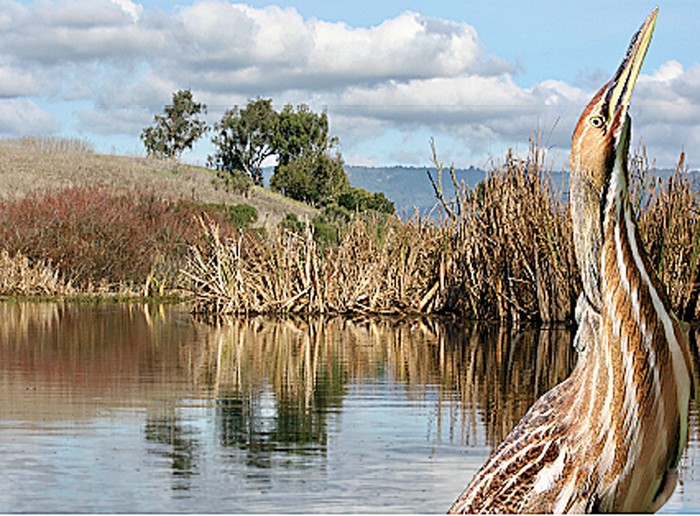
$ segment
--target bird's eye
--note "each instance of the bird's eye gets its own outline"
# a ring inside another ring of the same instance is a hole
[[[594,115],[596,116],[592,116],[589,120],[590,125],[595,128],[600,128],[604,126],[605,121],[603,117],[599,115]]]

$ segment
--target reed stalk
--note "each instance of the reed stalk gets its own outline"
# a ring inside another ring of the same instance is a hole
[[[322,247],[315,241],[312,228],[309,224],[299,233],[280,227],[272,229],[266,234],[241,232],[234,238],[225,240],[220,237],[218,224],[204,218],[200,219],[206,237],[201,244],[193,246],[184,274],[189,283],[188,288],[194,296],[194,312],[199,313],[226,314],[237,313],[398,313],[415,312],[428,313],[441,310],[444,304],[439,295],[441,281],[439,275],[440,247],[437,243],[445,233],[417,219],[404,223],[395,218],[385,222],[357,217],[351,221],[338,246]],[[380,241],[377,236],[377,224],[387,223],[386,233]]]
[[[7,250],[0,250],[0,295],[5,296],[60,296],[74,293],[74,289],[70,282],[65,280],[58,269],[54,268],[51,264],[44,261],[33,263],[25,256],[20,253],[11,256]]]
[[[494,164],[483,182],[472,188],[454,183],[456,200],[448,205],[440,177],[432,183],[446,215],[438,221],[416,217],[406,221],[358,216],[352,219],[336,247],[317,244],[310,224],[300,233],[277,227],[264,235],[241,232],[233,239],[221,238],[216,224],[203,218],[201,223],[206,237],[192,248],[184,273],[195,312],[212,314],[259,313],[453,313],[466,318],[517,323],[528,321],[545,322],[572,320],[576,300],[581,288],[572,241],[573,230],[565,184],[555,186],[538,141],[533,138],[529,152],[524,159],[509,151],[502,164]],[[674,309],[685,319],[700,319],[700,186],[691,180],[682,158],[675,172],[667,179],[654,178],[642,148],[631,160],[632,176],[631,193],[640,218],[640,230],[656,269],[668,290]]]

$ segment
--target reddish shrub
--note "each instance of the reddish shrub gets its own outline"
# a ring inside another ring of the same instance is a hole
[[[0,247],[12,254],[20,252],[31,260],[48,260],[77,286],[105,283],[112,284],[143,284],[156,267],[172,279],[176,274],[189,245],[201,238],[202,230],[195,216],[202,211],[189,203],[164,201],[152,194],[128,193],[116,193],[106,188],[92,187],[79,187],[52,193],[30,195],[22,199],[0,203]],[[223,218],[214,212],[214,219]]]

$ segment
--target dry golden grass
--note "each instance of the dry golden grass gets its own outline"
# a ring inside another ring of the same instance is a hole
[[[471,318],[517,322],[527,320],[551,321],[571,318],[579,286],[571,242],[571,224],[565,203],[554,195],[543,172],[540,156],[534,146],[530,155],[525,161],[509,153],[504,164],[492,170],[485,181],[476,188],[460,187],[457,204],[447,208],[452,215],[438,223],[415,218],[408,221],[356,218],[350,223],[337,247],[319,248],[309,226],[303,235],[281,229],[262,237],[247,234],[228,242],[219,238],[216,224],[204,223],[208,236],[205,245],[195,248],[186,271],[197,312],[218,313],[308,312],[329,313],[414,313],[455,312]]]

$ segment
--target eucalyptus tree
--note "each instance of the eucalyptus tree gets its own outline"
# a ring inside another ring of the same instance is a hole
[[[199,117],[207,112],[206,104],[195,102],[191,90],[187,89],[173,93],[171,104],[165,106],[163,114],[155,114],[153,125],[144,129],[140,135],[149,156],[179,159],[183,152],[192,148],[196,142],[208,129],[206,122]]]
[[[233,175],[241,174],[253,180],[258,185],[263,185],[263,178],[262,171],[265,160],[277,153],[274,144],[279,123],[279,116],[272,108],[272,100],[259,98],[250,102],[243,108],[236,106],[226,111],[221,120],[215,124],[212,142],[216,148],[215,153],[208,158],[209,166],[219,171],[226,172]]]

